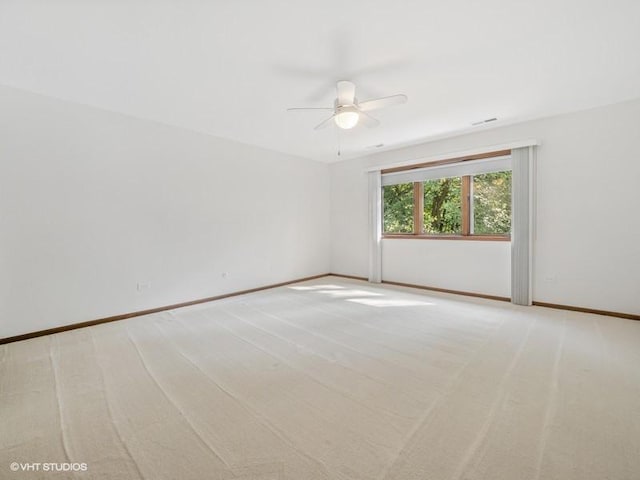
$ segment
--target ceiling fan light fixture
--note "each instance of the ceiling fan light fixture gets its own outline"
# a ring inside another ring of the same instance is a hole
[[[359,113],[355,109],[350,108],[346,109],[343,109],[334,116],[334,120],[337,126],[343,129],[350,129],[354,127],[358,124],[359,118]]]
[[[299,107],[287,109],[296,111],[305,110],[315,111],[320,110],[333,110],[332,115],[324,120],[314,127],[314,131],[326,128],[334,122],[338,128],[346,130],[351,129],[360,124],[365,127],[370,128],[377,127],[380,123],[377,119],[371,116],[369,112],[395,105],[407,102],[407,96],[403,94],[399,94],[367,100],[363,102],[359,102],[355,95],[355,85],[349,81],[339,81],[336,86],[337,96],[334,101],[333,108],[317,107]]]

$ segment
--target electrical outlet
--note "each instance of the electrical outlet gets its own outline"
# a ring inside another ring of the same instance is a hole
[[[226,272],[222,272],[221,276],[224,280],[225,279],[228,277],[228,273]]]
[[[544,282],[547,283],[556,283],[557,281],[557,275],[545,275],[543,278]]]
[[[142,292],[146,290],[150,289],[151,286],[150,283],[146,282],[147,283],[139,282],[137,284],[137,290],[138,292]]]

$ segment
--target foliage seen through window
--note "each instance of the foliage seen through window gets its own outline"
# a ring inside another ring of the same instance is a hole
[[[511,228],[511,171],[500,171],[469,176],[434,179],[422,182],[397,184],[383,187],[383,232],[389,234],[405,234],[455,236],[492,236],[508,238]],[[419,203],[422,195],[422,215],[414,215],[414,201]]]

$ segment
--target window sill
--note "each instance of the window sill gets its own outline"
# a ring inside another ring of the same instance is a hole
[[[507,242],[512,241],[510,235],[433,235],[419,234],[421,235],[413,234],[395,234],[387,233],[382,236],[383,239],[409,239],[432,240],[456,240],[479,241],[505,241]]]

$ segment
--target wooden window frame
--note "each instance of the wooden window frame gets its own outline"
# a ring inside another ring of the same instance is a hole
[[[413,182],[413,222],[414,226],[413,233],[401,233],[383,232],[382,239],[415,239],[438,240],[460,240],[483,241],[511,241],[511,234],[497,235],[480,235],[472,233],[471,222],[471,201],[472,175],[460,176],[461,180],[462,217],[461,234],[424,234],[424,182]],[[443,165],[459,163],[472,160],[484,159],[510,155],[512,150],[503,150],[461,157],[386,169],[382,170],[381,174],[398,172]]]

